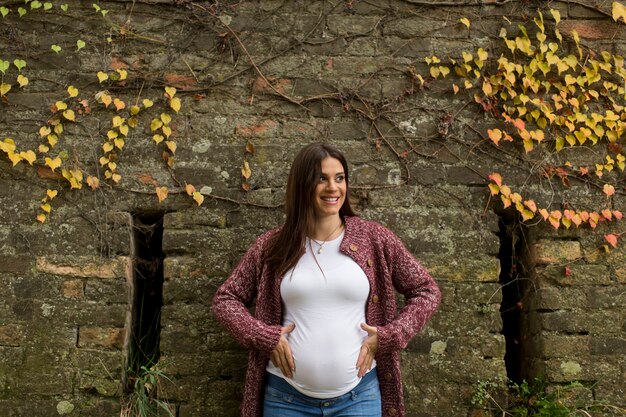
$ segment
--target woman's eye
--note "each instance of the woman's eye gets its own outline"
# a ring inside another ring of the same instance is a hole
[[[336,179],[337,182],[343,182],[345,178],[342,174],[341,176],[337,176]]]

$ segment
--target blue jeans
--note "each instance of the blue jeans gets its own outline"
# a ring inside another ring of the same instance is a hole
[[[303,394],[298,391],[282,378],[266,372],[266,383],[263,412],[263,417],[378,417],[382,416],[381,398],[378,380],[376,374],[376,369],[373,369],[364,376],[357,386],[347,393],[337,397],[326,399],[313,398]]]

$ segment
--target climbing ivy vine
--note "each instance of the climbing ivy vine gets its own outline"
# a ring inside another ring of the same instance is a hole
[[[486,131],[487,138],[498,148],[506,147],[506,142],[521,143],[526,154],[534,160],[538,171],[547,178],[558,178],[565,187],[569,187],[574,179],[600,190],[596,199],[599,208],[595,210],[578,209],[566,203],[561,209],[539,207],[529,193],[515,192],[506,182],[503,174],[495,171],[489,175],[489,188],[492,196],[500,199],[504,208],[512,206],[519,212],[524,222],[538,218],[550,223],[555,229],[586,225],[594,229],[601,222],[610,222],[623,219],[620,211],[612,208],[612,198],[619,188],[626,162],[621,142],[626,126],[626,71],[623,57],[604,51],[597,54],[593,51],[584,49],[575,30],[568,35],[574,45],[574,52],[569,52],[558,26],[561,19],[559,10],[550,9],[553,27],[550,31],[541,11],[532,19],[532,27],[517,25],[517,35],[509,37],[507,28],[503,27],[499,34],[505,53],[493,58],[487,50],[466,51],[459,57],[447,59],[445,63],[437,56],[426,57],[430,80],[454,78],[451,87],[455,95],[467,91],[484,112],[498,125]],[[567,160],[558,166],[551,161],[563,160],[557,156],[565,147],[574,150],[596,150],[597,159],[574,163]],[[616,1],[613,5],[613,19],[625,21],[626,8]],[[617,246],[619,233],[605,233],[605,249]],[[471,21],[462,17],[459,22],[470,28]],[[418,76],[421,83],[426,81],[423,76]]]

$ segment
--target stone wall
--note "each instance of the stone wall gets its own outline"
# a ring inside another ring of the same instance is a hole
[[[426,56],[459,57],[462,51],[482,46],[498,57],[497,36],[506,16],[514,23],[526,23],[542,1],[513,1],[469,6],[461,2],[379,1],[322,2],[263,0],[237,3],[172,1],[122,2],[98,3],[108,13],[104,17],[88,2],[68,1],[68,11],[35,9],[18,18],[18,2],[0,1],[12,11],[0,21],[0,59],[26,59],[29,85],[20,90],[16,84],[0,104],[0,135],[13,138],[20,149],[38,148],[40,127],[51,117],[50,104],[67,97],[66,86],[75,85],[92,110],[68,124],[52,155],[62,154],[66,165],[103,177],[98,159],[115,111],[96,103],[93,94],[105,89],[129,105],[150,97],[156,106],[142,113],[117,161],[122,179],[119,185],[103,179],[99,189],[70,190],[65,181],[45,168],[42,154],[32,168],[23,162],[14,168],[2,152],[0,162],[0,408],[5,416],[117,416],[133,327],[133,284],[138,279],[162,279],[163,303],[160,320],[160,364],[171,379],[160,387],[177,417],[238,415],[247,353],[217,325],[208,307],[213,293],[257,235],[282,221],[281,204],[290,160],[303,145],[316,141],[332,142],[345,151],[351,165],[352,200],[360,215],[380,222],[395,231],[436,278],[443,292],[442,307],[425,330],[403,352],[402,365],[408,416],[466,416],[472,408],[471,399],[477,382],[506,378],[505,347],[501,314],[502,286],[510,271],[501,269],[501,258],[511,254],[504,213],[488,198],[487,174],[501,171],[511,185],[527,182],[528,166],[486,144],[478,135],[494,124],[468,96],[454,95],[445,83],[429,82],[424,89],[407,75],[410,68],[427,77]],[[607,227],[554,232],[542,224],[528,228],[523,253],[517,253],[525,271],[513,285],[520,285],[520,334],[522,374],[529,378],[543,373],[553,385],[581,381],[580,397],[624,407],[626,342],[624,250],[621,246],[607,254],[597,250]],[[588,2],[551,2],[563,16],[562,30],[576,28],[587,47],[624,54],[624,29]],[[137,216],[162,217],[162,275],[137,278]],[[177,152],[172,170],[163,166],[162,151],[151,139],[150,120],[166,110],[172,115]],[[535,176],[537,199],[587,207],[590,193],[582,184],[553,190]],[[35,220],[46,189],[59,189],[48,220],[42,225]],[[177,115],[163,104],[163,85],[177,86],[183,109]],[[128,81],[97,83],[96,71],[128,70]],[[206,197],[199,208],[181,189],[191,183]],[[154,195],[155,186],[167,186],[171,194],[160,204]],[[242,189],[244,159],[252,171],[247,192]],[[15,84],[16,70],[12,67],[2,79]],[[472,19],[470,30],[457,21],[463,16]],[[613,207],[626,212],[624,201],[616,198]],[[87,46],[76,52],[76,38],[84,40]],[[52,43],[63,47],[59,54],[49,50]]]

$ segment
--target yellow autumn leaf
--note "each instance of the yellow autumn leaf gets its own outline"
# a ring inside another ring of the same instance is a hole
[[[113,139],[117,137],[118,137],[118,132],[114,130],[109,130],[107,133],[107,138],[109,139]]]
[[[138,119],[134,117],[130,117],[132,118],[129,118],[128,123],[129,127],[134,128],[136,128],[138,124]]]
[[[108,164],[109,160],[107,157],[103,156],[101,158],[100,156],[99,162],[101,166],[103,166],[107,164]]]
[[[170,104],[170,106],[174,111],[178,113],[181,107],[181,103],[180,98],[176,97],[177,98],[172,98],[169,104]]]
[[[488,57],[489,53],[482,48],[479,48],[477,52],[478,59],[481,61],[485,61]]]
[[[51,205],[48,203],[44,203],[46,204],[42,204],[40,207],[44,212],[49,213],[50,213],[51,209]]]
[[[47,136],[47,138],[48,142],[51,147],[55,147],[55,146],[58,142],[58,136],[54,134],[51,134]]]
[[[241,170],[242,174],[242,175],[246,180],[250,178],[252,173],[248,163],[248,161],[244,161],[244,164]]]
[[[68,93],[71,98],[79,96],[78,95],[79,91],[76,87],[72,86],[69,86],[67,90]]]
[[[62,162],[61,158],[57,157],[53,159],[49,157],[46,157],[44,161],[45,161],[45,165],[49,167],[53,172],[59,167],[61,166]]]
[[[463,24],[469,29],[471,24],[470,20],[467,18],[464,17],[459,19],[459,21]]]
[[[36,159],[36,155],[34,151],[30,150],[26,151],[24,151],[20,152],[20,156],[23,160],[27,161],[31,166],[33,163]]]
[[[38,148],[38,152],[43,153],[47,153],[50,149],[49,147],[43,144],[40,144]]]
[[[60,122],[56,124],[54,128],[54,132],[58,135],[60,135],[63,131],[63,126]]]
[[[153,102],[149,99],[143,99],[142,102],[145,108],[149,108],[153,106]]]
[[[168,98],[173,99],[176,93],[176,88],[172,87],[165,87],[165,93]]]
[[[2,83],[0,85],[0,96],[3,96],[10,91],[12,87],[10,84]]]
[[[120,174],[115,173],[115,174],[112,175],[111,178],[115,183],[119,183],[119,182],[121,179],[122,178]]]
[[[491,84],[486,80],[483,83],[482,90],[486,96],[490,96],[492,93],[493,92]]]
[[[155,192],[156,190],[156,193],[159,203],[166,199],[168,195],[168,191],[167,187],[156,187]]]
[[[67,109],[67,104],[65,102],[61,101],[57,101],[55,104],[56,109],[59,111],[61,111]]]
[[[123,139],[121,138],[116,138],[115,140],[114,138],[114,143],[115,147],[121,150],[123,149],[125,143]]]
[[[135,115],[137,115],[140,111],[141,110],[139,106],[135,105],[134,105],[130,107],[130,114],[134,116]]]
[[[114,147],[110,142],[105,142],[102,147],[105,153],[108,153],[112,151]]]
[[[42,126],[39,130],[39,135],[42,137],[44,137],[50,134],[51,132],[51,131],[50,127],[46,126]]]
[[[117,69],[116,71],[118,72],[119,76],[119,80],[125,80],[127,78],[127,74],[128,74],[126,70],[122,69]]]
[[[163,136],[159,134],[155,134],[153,137],[153,140],[158,144],[164,140],[164,138]]]
[[[193,199],[197,204],[198,206],[202,205],[203,201],[204,201],[204,197],[201,193],[196,191],[196,192],[193,193]]]
[[[25,87],[29,82],[28,78],[24,76],[21,74],[19,74],[16,79],[20,87]]]
[[[102,71],[100,71],[97,73],[97,77],[99,81],[100,84],[109,78],[108,74]]]
[[[46,219],[46,218],[45,214],[42,213],[37,216],[37,220],[42,223],[44,223]]]
[[[617,21],[621,18],[622,20],[626,22],[626,6],[615,0],[612,4],[612,16],[613,20]]]
[[[108,107],[112,102],[112,98],[110,95],[106,94],[102,94],[100,97],[101,100],[104,105],[108,108]]]
[[[7,153],[8,158],[11,160],[13,166],[15,166],[20,162],[23,160],[19,154],[12,151],[11,151]]]
[[[171,128],[168,126],[163,126],[162,129],[163,134],[167,137],[168,137],[168,139],[172,132]]]
[[[10,138],[5,138],[4,141],[0,142],[0,150],[1,150],[7,153],[12,152],[14,152],[16,148],[15,142]]]
[[[167,147],[171,152],[173,154],[176,152],[177,146],[175,142],[173,141],[165,141],[165,144]]]
[[[152,131],[154,131],[162,127],[163,126],[163,122],[161,120],[157,119],[153,119],[150,125],[151,132]]]
[[[112,125],[113,127],[117,127],[123,124],[125,120],[125,119],[118,115],[112,118]]]
[[[125,136],[127,136],[129,131],[129,126],[127,125],[121,125],[119,128],[120,133],[121,133]]]
[[[71,121],[75,121],[75,114],[73,110],[69,109],[67,111],[66,109],[63,113],[64,118]]]
[[[160,116],[160,118],[164,125],[168,125],[171,121],[171,117],[170,115],[166,113],[162,113]]]
[[[439,66],[439,69],[441,73],[444,78],[450,73],[450,69],[448,67],[444,66]]]
[[[554,19],[556,24],[557,24],[560,22],[561,18],[560,13],[558,10],[554,9],[550,9],[550,13],[551,13]]]

